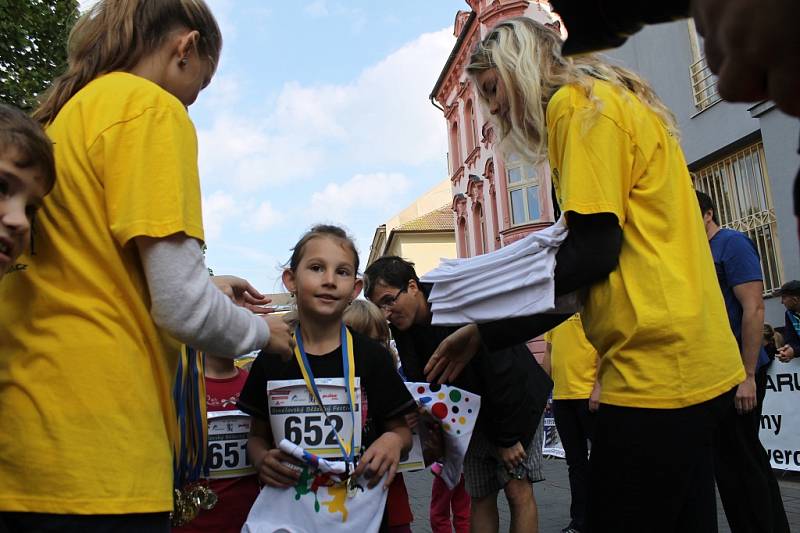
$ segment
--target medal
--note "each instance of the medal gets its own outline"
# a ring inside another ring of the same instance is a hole
[[[357,492],[360,487],[358,486],[356,477],[352,475],[348,477],[346,482],[347,496],[349,498],[353,498],[356,496]]]

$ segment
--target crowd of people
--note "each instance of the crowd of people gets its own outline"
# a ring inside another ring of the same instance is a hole
[[[357,246],[341,227],[317,224],[296,243],[282,279],[297,305],[290,318],[269,312],[267,299],[244,279],[210,275],[204,263],[196,132],[186,110],[214,77],[222,45],[220,29],[204,0],[100,0],[80,18],[70,36],[68,70],[54,81],[32,116],[0,105],[0,414],[0,531],[232,531],[329,530],[410,531],[409,495],[397,469],[419,435],[427,433],[435,473],[449,469],[440,433],[448,420],[414,401],[406,383],[447,384],[451,400],[466,392],[481,396],[481,405],[457,483],[438,473],[431,497],[431,526],[437,531],[498,532],[498,494],[509,500],[512,532],[539,531],[534,484],[542,479],[542,416],[550,393],[569,468],[571,507],[566,532],[716,532],[716,485],[732,531],[790,531],[778,486],[758,436],[768,365],[800,356],[800,281],[786,282],[779,293],[786,310],[782,341],[764,326],[763,282],[757,251],[744,234],[719,227],[712,200],[693,189],[673,115],[639,75],[590,55],[566,58],[559,33],[526,17],[500,21],[476,46],[465,69],[497,126],[501,151],[550,166],[555,199],[570,232],[558,250],[551,285],[556,296],[581,293],[581,313],[546,313],[454,327],[433,325],[429,287],[403,257],[381,257],[360,273]],[[172,511],[185,494],[186,464],[194,470],[190,481],[203,488],[186,523],[177,523]],[[186,378],[203,403],[190,414],[175,398]],[[530,354],[525,342],[547,332],[543,366]],[[182,453],[202,414],[201,449]],[[237,355],[260,351],[248,372],[233,364]],[[776,99],[792,113],[797,101],[776,90]],[[192,361],[204,361],[205,376],[188,371]],[[187,359],[187,347],[207,355]],[[306,399],[300,411],[286,405]]]

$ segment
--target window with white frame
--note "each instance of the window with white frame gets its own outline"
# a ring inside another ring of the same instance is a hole
[[[695,188],[708,194],[714,203],[718,220],[721,226],[746,233],[756,245],[760,257],[764,281],[764,294],[770,295],[781,286],[783,278],[782,265],[777,236],[776,220],[763,146],[760,141],[695,171]]]
[[[512,226],[540,220],[541,216],[541,209],[539,197],[540,182],[538,174],[533,166],[525,163],[516,155],[511,155],[506,162],[506,177]]]

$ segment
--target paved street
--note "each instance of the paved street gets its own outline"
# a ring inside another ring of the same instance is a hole
[[[541,533],[557,533],[568,524],[569,488],[566,464],[562,459],[545,459],[544,470],[546,480],[535,485],[535,492],[539,508],[540,526]],[[431,533],[428,517],[432,475],[428,470],[404,475],[411,501],[412,508],[415,518],[412,528],[415,533]],[[800,474],[779,474],[779,481],[786,509],[792,530],[800,532]],[[509,521],[509,511],[505,500],[501,495],[499,499],[500,513],[500,532],[508,531]],[[720,533],[730,533],[721,506],[718,502]]]

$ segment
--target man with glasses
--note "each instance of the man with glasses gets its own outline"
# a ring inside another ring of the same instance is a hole
[[[481,396],[481,410],[464,463],[466,487],[472,499],[472,531],[495,532],[499,529],[497,493],[504,488],[511,512],[511,532],[538,532],[538,513],[532,487],[532,482],[541,481],[542,433],[541,417],[552,383],[524,344],[506,350],[502,356],[480,352],[451,384]],[[459,328],[431,325],[431,313],[427,298],[431,285],[421,283],[412,263],[395,256],[387,256],[378,259],[365,270],[365,296],[381,308],[390,324],[404,371],[410,381],[426,382],[423,369],[440,342]]]

